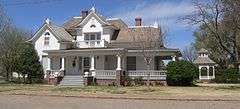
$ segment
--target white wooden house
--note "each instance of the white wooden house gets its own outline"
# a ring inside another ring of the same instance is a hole
[[[119,81],[118,76],[122,74],[127,75],[133,78],[141,76],[145,80],[148,72],[150,72],[150,79],[154,81],[160,81],[165,80],[166,77],[164,67],[163,60],[176,60],[181,55],[179,49],[171,49],[164,46],[162,42],[160,43],[161,48],[157,49],[149,50],[149,52],[157,52],[151,65],[151,70],[147,70],[141,50],[141,48],[137,46],[131,46],[134,42],[130,33],[128,32],[137,28],[144,28],[144,31],[154,31],[158,32],[160,28],[157,26],[143,26],[141,18],[135,18],[136,26],[129,26],[120,19],[118,18],[106,18],[101,15],[93,8],[88,11],[82,11],[80,16],[73,17],[60,26],[56,25],[48,19],[45,22],[42,26],[30,40],[35,46],[36,51],[37,51],[45,71],[45,78],[49,80],[51,78],[64,77],[60,84],[70,85],[83,84],[83,75],[93,76],[97,79],[97,83],[102,84],[108,84]]]

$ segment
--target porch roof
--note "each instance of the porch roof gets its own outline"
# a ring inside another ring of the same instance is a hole
[[[169,54],[175,55],[178,56],[182,56],[180,50],[179,49],[165,48],[159,48],[161,49],[149,50],[144,50],[146,51],[153,52],[157,52],[157,54],[165,55],[166,53],[166,55]],[[142,52],[142,50],[136,49],[131,49],[127,50],[128,52],[129,53],[137,53]]]
[[[143,51],[139,49],[134,49],[118,48],[82,48],[80,49],[76,49],[60,50],[45,50],[42,52],[48,53],[50,55],[90,55],[94,54],[99,55],[111,55],[120,54],[118,53],[124,54],[126,53],[130,55],[138,55],[135,53],[139,53]],[[161,49],[150,50],[146,50],[144,51],[153,52],[157,52],[156,55],[162,54],[160,55],[164,56],[168,55],[173,56],[171,55],[181,56],[180,50],[178,49],[161,48]]]
[[[125,49],[123,48],[83,48],[79,49],[75,49],[61,50],[46,50],[42,51],[49,54],[47,55],[71,55],[69,56],[74,55],[91,55],[95,54],[100,55],[105,55],[118,54],[124,52]]]

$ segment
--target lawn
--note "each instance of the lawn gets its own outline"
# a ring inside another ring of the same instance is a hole
[[[19,84],[0,84],[0,94],[8,94],[13,95],[18,94],[23,95],[21,94],[28,95],[44,95],[65,96],[76,96],[83,97],[81,96],[90,97],[128,97],[149,98],[202,98],[240,98],[240,85],[216,85],[204,86],[204,85],[193,87],[173,87],[167,86],[169,87],[160,86],[150,87],[150,91],[146,86],[130,87],[126,87],[104,86],[97,86],[75,87],[63,87],[46,85],[38,84],[29,85]]]

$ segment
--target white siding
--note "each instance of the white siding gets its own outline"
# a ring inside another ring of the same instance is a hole
[[[147,70],[147,67],[144,61],[144,58],[139,56],[137,56],[136,59],[136,70]],[[154,60],[152,60],[150,67],[151,70],[154,70]]]
[[[43,34],[36,40],[34,44],[35,46],[35,48],[37,52],[40,59],[41,61],[42,55],[48,55],[45,53],[43,53],[43,50],[56,50],[60,49],[60,45],[58,41],[49,30],[45,30],[47,31],[43,32]],[[49,45],[44,45],[44,38],[47,36],[43,35],[47,32],[51,33],[50,34],[50,35],[46,37],[50,37],[49,41]]]
[[[106,55],[106,59],[104,64],[105,66],[105,70],[116,70],[117,64],[117,60],[116,56],[112,55],[108,55],[107,57]]]
[[[96,70],[104,70],[104,64],[105,58],[102,54],[101,56],[96,56],[99,57],[95,60],[96,62]]]
[[[101,24],[95,17],[91,17],[87,23],[83,26],[82,31],[82,35],[77,36],[77,41],[84,41],[84,33],[89,33],[100,32],[101,34],[101,40],[105,40],[109,42],[110,42],[110,34],[113,32],[109,29],[105,30],[107,31],[106,34],[103,34],[103,30],[104,30]],[[91,25],[95,25],[96,26],[95,28],[91,28]]]

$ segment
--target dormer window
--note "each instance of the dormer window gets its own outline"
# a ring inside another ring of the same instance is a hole
[[[48,36],[51,34],[48,32],[47,32],[43,35]]]

